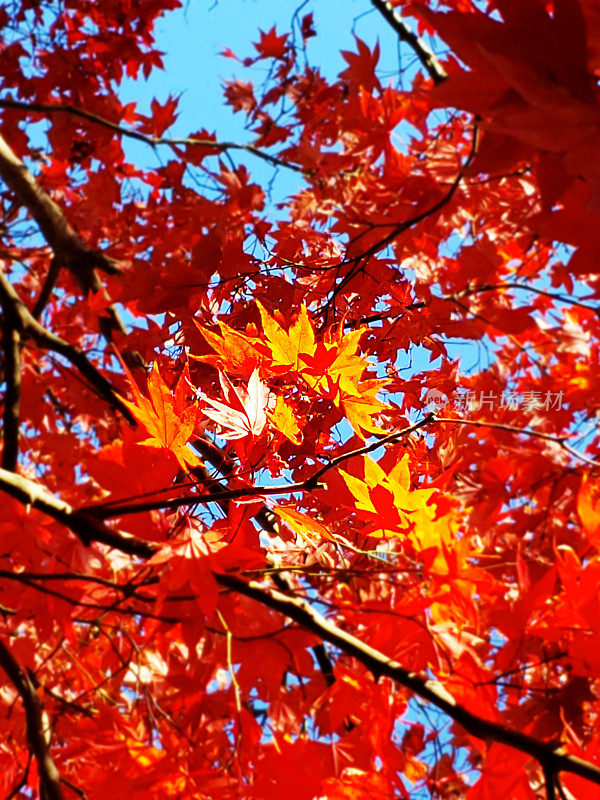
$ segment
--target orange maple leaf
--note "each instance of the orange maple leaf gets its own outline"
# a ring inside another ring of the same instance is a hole
[[[255,347],[261,341],[237,331],[223,322],[219,323],[221,336],[205,328],[195,320],[194,321],[198,329],[211,348],[215,351],[216,355],[189,356],[193,359],[207,363],[217,368],[226,368],[230,374],[248,378],[264,358]]]
[[[139,443],[151,447],[168,449],[173,453],[182,467],[195,466],[201,463],[186,445],[194,431],[200,411],[196,402],[182,408],[180,397],[174,398],[172,392],[162,379],[156,361],[147,382],[149,399],[145,398],[139,390],[131,375],[127,372],[135,402],[131,402],[121,398],[125,406],[130,410],[137,422],[145,428],[150,437]]]
[[[584,475],[577,498],[577,511],[587,538],[591,545],[598,549],[600,546],[600,487],[595,483],[590,482],[587,475]]]

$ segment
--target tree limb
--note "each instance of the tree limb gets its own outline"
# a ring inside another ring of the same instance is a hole
[[[52,351],[66,358],[109,404],[120,411],[128,422],[135,425],[135,420],[130,412],[118,396],[110,383],[82,352],[58,336],[47,330],[35,319],[4,274],[0,271],[0,301],[6,314],[8,308],[18,332],[25,337],[30,337],[41,347]]]
[[[267,487],[253,486],[237,489],[230,489],[213,485],[207,494],[191,494],[169,499],[144,501],[139,503],[101,504],[90,506],[86,509],[89,514],[99,519],[106,519],[136,513],[164,508],[174,509],[182,506],[215,501],[217,494],[220,502],[241,498],[271,496],[302,491],[310,491],[317,487],[322,477],[329,471],[344,461],[373,451],[387,444],[398,441],[431,422],[434,415],[429,415],[419,422],[389,434],[368,445],[339,455],[320,467],[304,481]],[[198,450],[202,447],[197,441],[194,445]],[[205,447],[204,452],[209,452]]]
[[[182,147],[204,147],[223,152],[230,150],[245,151],[276,167],[281,167],[305,174],[312,172],[299,165],[276,157],[265,152],[260,148],[253,145],[227,141],[221,142],[208,139],[201,139],[197,137],[175,138],[154,137],[116,123],[101,116],[69,104],[54,104],[18,101],[9,98],[0,100],[0,107],[39,113],[61,113],[71,115],[111,130],[116,134],[142,142],[153,148],[162,145],[169,146],[180,156],[175,148]]]
[[[41,511],[67,527],[86,545],[96,541],[128,554],[149,558],[156,551],[155,547],[144,541],[113,530],[100,521],[81,510],[73,509],[69,504],[55,496],[39,484],[29,479],[4,469],[0,468],[0,489],[19,501],[24,505]]]
[[[4,397],[3,424],[2,430],[3,436],[3,447],[1,464],[3,468],[12,471],[16,469],[18,457],[18,445],[20,410],[21,367],[20,352],[20,336],[17,316],[11,304],[2,299],[2,343],[4,358],[3,375],[6,386]]]
[[[377,678],[385,676],[434,705],[461,726],[470,734],[480,739],[493,741],[512,747],[533,757],[546,769],[551,769],[553,774],[560,771],[576,774],[600,786],[600,767],[567,753],[563,747],[540,741],[508,726],[488,720],[469,711],[455,700],[438,681],[424,678],[403,668],[400,664],[336,625],[323,616],[301,598],[291,597],[255,581],[246,581],[238,576],[227,574],[215,574],[216,582],[283,614],[359,661]]]
[[[30,750],[37,760],[40,785],[40,792],[41,800],[65,800],[60,784],[60,776],[51,756],[45,736],[45,727],[41,704],[31,680],[27,674],[19,665],[6,645],[0,639],[0,666],[5,671],[21,698],[25,710],[27,737]]]
[[[89,248],[69,223],[61,209],[41,187],[22,161],[14,153],[4,138],[0,134],[0,177],[4,182],[18,197],[32,215],[46,241],[51,248],[59,265],[64,266],[70,271],[84,293],[103,291],[103,286],[96,271],[97,268],[109,274],[118,274],[119,270],[118,264],[115,260],[100,252]],[[108,308],[109,318],[100,319],[104,335],[110,340],[112,332],[126,333],[125,328],[117,313],[113,308]]]
[[[372,4],[382,15],[398,35],[400,39],[410,46],[425,69],[436,84],[439,84],[446,80],[448,76],[445,70],[435,55],[420,38],[414,33],[410,29],[393,8],[392,3],[387,0],[371,0]]]

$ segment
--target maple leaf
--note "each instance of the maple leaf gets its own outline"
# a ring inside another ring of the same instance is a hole
[[[292,506],[280,506],[273,507],[274,513],[281,519],[296,533],[303,539],[307,541],[313,546],[317,546],[322,541],[331,541],[333,538],[325,526],[310,517],[310,516],[299,511]]]
[[[358,329],[344,335],[341,327],[327,336],[325,340],[316,342],[312,325],[306,307],[302,306],[298,317],[287,333],[261,304],[257,303],[259,309],[272,363],[269,368],[275,375],[279,371],[296,371],[314,391],[328,398],[344,411],[356,432],[378,433],[382,430],[372,422],[372,416],[386,409],[387,405],[376,399],[378,392],[387,384],[387,380],[372,379],[365,381],[359,380],[370,363],[356,352],[364,330]]]
[[[204,338],[217,355],[198,356],[190,355],[190,358],[208,363],[218,368],[227,368],[229,373],[243,377],[248,378],[265,357],[256,346],[261,340],[241,333],[233,329],[223,322],[218,323],[221,331],[221,337],[202,326],[195,320],[193,320]]]
[[[277,37],[275,25],[267,32],[260,31],[260,41],[254,45],[259,54],[260,58],[281,58],[285,53],[287,49],[287,44],[288,34],[283,34]]]
[[[248,82],[245,83],[239,80],[228,82],[224,93],[228,103],[236,112],[241,111],[248,113],[254,110],[257,104],[252,83]]]
[[[357,434],[362,431],[369,433],[381,433],[382,429],[371,420],[373,416],[389,408],[386,404],[375,397],[388,381],[376,379],[362,381],[357,384],[355,391],[341,393],[340,400],[344,413]]]
[[[273,319],[262,305],[257,301],[264,332],[266,336],[271,358],[274,365],[287,367],[298,372],[301,355],[313,355],[315,348],[315,340],[313,330],[306,307],[302,305],[298,318],[287,332]]]
[[[405,455],[387,474],[378,463],[367,456],[363,457],[364,480],[342,470],[340,472],[349,490],[356,499],[357,512],[368,524],[364,533],[374,537],[407,536],[420,551],[435,547],[439,552],[434,567],[442,572],[447,571],[443,548],[452,544],[456,530],[456,524],[448,515],[438,516],[435,501],[440,493],[435,489],[410,489],[409,457]]]
[[[267,422],[266,410],[270,397],[269,388],[259,379],[259,372],[256,368],[250,377],[246,390],[234,386],[224,373],[220,373],[221,384],[227,403],[212,399],[203,394],[199,395],[203,402],[207,404],[212,408],[203,408],[203,414],[216,422],[224,428],[222,436],[230,440],[239,439],[249,436],[257,438],[262,434]]]
[[[348,82],[355,92],[358,92],[361,87],[370,92],[381,89],[381,85],[375,73],[380,54],[380,48],[378,42],[374,48],[372,53],[367,45],[359,38],[355,36],[358,53],[354,53],[350,51],[342,51],[342,56],[349,65],[344,71],[340,73],[339,77]]]
[[[268,417],[274,427],[295,445],[301,444],[301,430],[293,410],[281,395],[277,395],[275,407],[272,410],[267,412]]]
[[[134,381],[129,374],[129,382],[135,402],[130,402],[122,398],[122,402],[131,411],[137,422],[141,424],[150,435],[140,443],[150,447],[169,449],[185,469],[186,465],[195,466],[201,462],[186,445],[192,435],[197,423],[200,411],[196,402],[182,408],[181,401],[176,405],[172,392],[162,379],[156,361],[147,380],[149,400],[142,395]]]
[[[169,96],[162,106],[154,97],[151,102],[151,114],[148,118],[138,114],[138,118],[144,122],[141,129],[150,133],[156,137],[161,137],[169,127],[173,125],[178,116],[177,111],[179,100],[179,96]]]

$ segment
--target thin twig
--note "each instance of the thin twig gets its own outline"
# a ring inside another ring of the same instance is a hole
[[[495,284],[485,284],[478,286],[469,287],[453,295],[446,295],[443,299],[454,299],[481,293],[507,289],[512,289],[524,291],[547,297],[562,303],[591,311],[600,317],[600,307],[587,304],[576,298],[572,298],[560,293],[552,292],[521,282],[512,282],[508,281]]]
[[[312,172],[297,164],[273,156],[253,145],[226,141],[222,142],[194,137],[174,138],[165,138],[151,136],[111,121],[101,116],[69,104],[53,104],[17,101],[12,99],[0,99],[0,107],[39,113],[60,113],[72,115],[111,130],[116,134],[142,142],[153,148],[160,146],[169,146],[178,154],[176,148],[181,147],[204,147],[222,152],[233,150],[245,151],[276,167],[281,167],[305,174]]]
[[[240,687],[235,674],[232,655],[232,634],[231,630],[227,624],[225,619],[219,609],[216,609],[216,613],[226,634],[226,652],[228,669],[234,691],[236,708],[238,716],[241,712],[241,700]]]
[[[564,437],[548,434],[542,432],[501,423],[497,423],[480,420],[470,420],[462,418],[456,418],[452,417],[448,418],[442,417],[432,414],[428,422],[440,422],[491,428],[517,434],[529,436],[533,438],[537,438],[554,443],[577,459],[591,466],[600,467],[600,462],[594,460],[584,455],[566,443],[566,437]]]

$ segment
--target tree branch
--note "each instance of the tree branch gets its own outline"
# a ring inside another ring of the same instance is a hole
[[[442,417],[432,414],[429,421],[434,422],[452,423],[477,427],[484,427],[537,438],[554,443],[566,452],[581,461],[591,466],[600,467],[600,462],[586,456],[566,443],[566,437],[558,436],[542,432],[501,423],[490,422],[482,420],[471,420],[458,417]]]
[[[545,786],[546,796],[546,800],[556,800],[556,794],[555,775],[551,765],[547,764],[543,764],[543,771]]]
[[[20,336],[17,316],[11,304],[0,297],[3,312],[2,327],[2,342],[4,358],[3,375],[6,388],[4,399],[3,422],[3,448],[1,464],[3,468],[12,471],[16,469],[18,458],[18,445],[20,410],[21,367],[20,352]]]
[[[286,616],[359,661],[377,678],[385,676],[434,705],[463,727],[468,733],[480,739],[494,741],[514,748],[529,755],[554,774],[562,771],[575,774],[600,786],[600,767],[568,753],[562,746],[540,741],[520,731],[478,716],[456,702],[440,682],[422,677],[404,668],[400,664],[341,628],[323,616],[302,598],[292,597],[256,581],[247,581],[237,575],[214,572],[214,579],[222,586],[252,599]],[[35,483],[0,469],[0,487],[23,503],[32,505],[68,527],[85,543],[102,542],[126,554],[149,558],[157,551],[158,546],[133,536],[113,531],[83,511],[74,509]]]
[[[57,353],[67,359],[110,405],[119,410],[128,422],[135,425],[135,420],[127,407],[123,404],[110,383],[88,359],[82,352],[58,336],[52,333],[45,328],[35,319],[4,274],[0,271],[0,301],[6,314],[8,308],[18,332],[25,337],[30,337],[41,347]]]
[[[103,286],[96,271],[97,268],[109,274],[119,274],[118,262],[100,252],[90,249],[68,222],[62,210],[40,186],[24,164],[14,153],[4,138],[0,134],[0,177],[29,210],[60,266],[65,266],[71,273],[79,285],[83,293],[103,291]],[[100,319],[104,335],[110,340],[112,332],[116,331],[125,334],[126,330],[117,313],[113,308],[108,308],[109,318]]]
[[[253,145],[226,141],[222,142],[194,137],[180,138],[170,138],[154,137],[121,125],[96,114],[69,104],[54,104],[18,101],[11,99],[0,99],[0,107],[39,113],[61,113],[75,116],[113,131],[117,135],[124,136],[144,143],[153,148],[163,145],[169,146],[180,156],[175,148],[182,147],[204,147],[223,152],[230,150],[237,150],[247,152],[275,167],[283,167],[299,173],[310,174],[312,172],[299,165],[273,156]]]
[[[395,10],[389,0],[371,0],[372,4],[382,15],[398,35],[400,39],[410,46],[425,69],[436,84],[440,84],[447,79],[448,75],[435,55],[415,33],[413,33]]]
[[[190,494],[171,499],[153,500],[137,503],[112,504],[108,503],[94,505],[86,508],[87,513],[99,519],[107,519],[140,512],[165,508],[174,509],[183,506],[217,501],[227,501],[240,498],[273,496],[303,491],[310,491],[317,487],[322,477],[329,471],[344,461],[373,451],[387,444],[397,441],[431,422],[434,415],[428,415],[423,420],[403,429],[391,433],[368,445],[339,455],[320,467],[304,481],[267,487],[254,486],[230,490],[224,486],[218,489],[219,484],[212,487],[208,494]],[[198,449],[200,446],[197,442],[194,446]]]
[[[254,581],[247,582],[238,576],[227,574],[214,574],[217,582],[274,610],[278,611],[356,659],[372,672],[376,679],[385,676],[431,703],[460,725],[470,734],[480,739],[493,741],[512,747],[533,757],[545,768],[551,768],[553,773],[560,771],[574,773],[600,786],[600,767],[569,754],[561,747],[540,741],[508,726],[488,720],[473,713],[457,703],[439,681],[424,678],[403,668],[400,664],[329,621],[302,599],[288,596],[276,590]]]
[[[21,697],[25,711],[26,720],[27,738],[30,750],[37,760],[40,785],[40,792],[41,800],[65,800],[60,784],[60,776],[50,754],[48,744],[45,737],[45,727],[41,704],[34,687],[28,675],[21,668],[6,645],[0,639],[0,665],[7,675]]]
[[[149,558],[157,549],[141,539],[137,539],[109,528],[103,523],[82,510],[73,509],[69,504],[57,497],[35,482],[4,469],[0,468],[0,489],[19,501],[24,505],[41,511],[67,527],[86,545],[96,541],[128,554]]]

